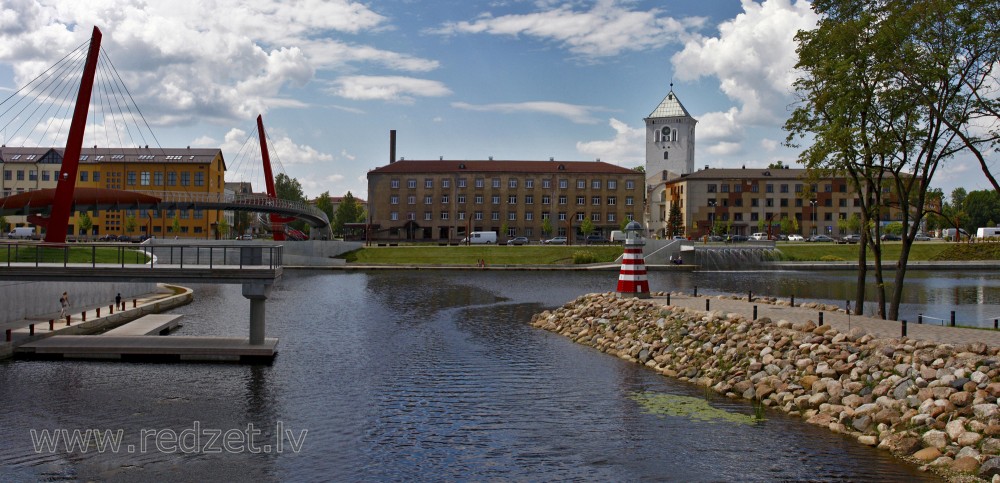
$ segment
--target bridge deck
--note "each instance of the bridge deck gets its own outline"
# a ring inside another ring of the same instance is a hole
[[[17,357],[55,359],[139,359],[194,361],[228,361],[237,362],[251,360],[271,360],[275,357],[278,338],[266,338],[263,345],[250,345],[247,338],[172,336],[167,337],[149,336],[119,336],[58,335],[21,345],[15,352]]]

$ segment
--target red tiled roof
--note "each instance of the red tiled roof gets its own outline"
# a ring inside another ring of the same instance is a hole
[[[457,160],[401,160],[369,171],[369,173],[389,174],[470,172],[553,173],[602,174],[643,174],[629,169],[598,161],[540,161],[480,160],[467,161]]]

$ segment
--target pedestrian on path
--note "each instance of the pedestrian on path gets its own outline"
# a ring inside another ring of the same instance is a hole
[[[120,293],[118,293],[115,298],[115,306],[118,308],[122,308],[122,304],[121,300],[122,298]]]
[[[63,293],[59,300],[60,302],[60,317],[63,318],[66,316],[69,310],[70,304],[67,291]]]

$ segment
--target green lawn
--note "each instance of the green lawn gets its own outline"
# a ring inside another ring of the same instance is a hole
[[[781,242],[776,246],[781,252],[785,261],[857,261],[859,247],[855,244],[815,243],[787,243]],[[950,260],[957,259],[947,255],[953,247],[962,244],[935,242],[916,242],[912,245],[909,257],[909,261]],[[882,246],[883,253],[882,257],[884,261],[897,260],[902,246],[900,242],[885,242]],[[868,249],[868,261],[872,261],[872,250]],[[982,259],[997,259],[995,258],[978,258]]]
[[[487,265],[552,265],[582,263],[614,262],[623,252],[623,246],[479,246],[421,246],[375,247],[364,248],[339,256],[351,263],[364,264],[466,265],[476,265],[479,260],[485,260]]]
[[[51,263],[122,263],[122,256],[125,264],[143,264],[148,262],[148,257],[140,252],[134,247],[98,247],[83,245],[76,245],[63,248],[44,247],[37,244],[24,243],[3,245],[0,249],[0,262],[30,262]]]

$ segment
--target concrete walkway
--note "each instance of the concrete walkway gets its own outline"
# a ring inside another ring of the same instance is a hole
[[[758,318],[767,317],[776,322],[783,319],[793,323],[811,320],[818,325],[820,309],[783,306],[757,301],[748,303],[745,296],[740,300],[710,296],[693,297],[689,294],[681,294],[671,293],[670,298],[671,305],[704,311],[707,297],[710,310],[728,313],[737,313],[752,319],[754,305],[756,305]],[[1000,347],[1000,331],[924,324],[918,324],[915,320],[907,322],[907,335],[910,338],[957,345],[979,342],[994,347]],[[878,337],[887,338],[899,338],[901,334],[901,322],[863,316],[848,315],[841,310],[835,312],[823,311],[824,324],[846,333],[853,328],[859,328]],[[655,302],[666,305],[667,296],[657,296],[652,298]]]

